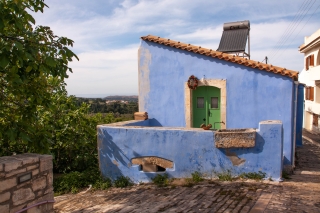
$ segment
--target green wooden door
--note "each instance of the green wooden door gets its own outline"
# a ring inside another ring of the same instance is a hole
[[[215,87],[209,86],[202,86],[192,91],[193,111],[193,127],[195,128],[199,128],[201,124],[205,124],[206,125],[211,124],[213,129],[215,125],[215,129],[220,129],[220,123],[213,124],[216,122],[220,122],[220,89]]]

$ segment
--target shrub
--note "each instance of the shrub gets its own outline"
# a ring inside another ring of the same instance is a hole
[[[105,179],[101,177],[99,170],[96,168],[91,168],[82,172],[74,171],[67,174],[64,174],[57,178],[54,178],[53,184],[54,190],[57,195],[72,192],[72,193],[76,193],[82,188],[87,187],[92,184],[94,189],[106,189],[110,187],[111,187],[111,181],[109,178]]]
[[[232,181],[232,176],[230,171],[228,169],[227,172],[224,172],[217,175],[219,180],[224,181]]]
[[[133,184],[130,178],[128,177],[121,176],[119,177],[115,180],[114,181],[114,186],[118,188],[123,188],[128,186],[132,186]]]
[[[108,178],[104,179],[100,178],[102,179],[100,179],[97,181],[96,182],[93,186],[94,189],[98,189],[105,190],[111,187],[112,187],[112,183],[111,179]]]
[[[193,182],[197,183],[203,181],[202,174],[200,172],[196,171],[197,172],[194,172],[190,175],[192,175],[192,178]]]
[[[246,179],[260,180],[264,179],[266,177],[266,173],[260,171],[257,173],[255,172],[243,173],[238,177]]]
[[[165,173],[164,175],[157,174],[154,178],[152,178],[153,183],[157,185],[159,187],[163,187],[168,185],[169,181],[168,174]]]

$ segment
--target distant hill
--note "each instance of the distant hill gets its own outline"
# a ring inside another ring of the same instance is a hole
[[[124,96],[108,96],[101,99],[106,100],[116,100],[131,101],[138,101],[138,96],[134,95],[130,96],[126,96],[122,95]]]

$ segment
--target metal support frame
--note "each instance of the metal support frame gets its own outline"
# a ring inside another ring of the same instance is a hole
[[[248,36],[248,54],[247,55],[250,60],[250,29],[249,27]]]

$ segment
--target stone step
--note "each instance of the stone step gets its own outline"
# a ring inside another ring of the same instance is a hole
[[[293,172],[295,173],[293,174],[297,174],[296,175],[298,174],[305,175],[313,175],[320,176],[320,171],[307,171],[297,170]]]

